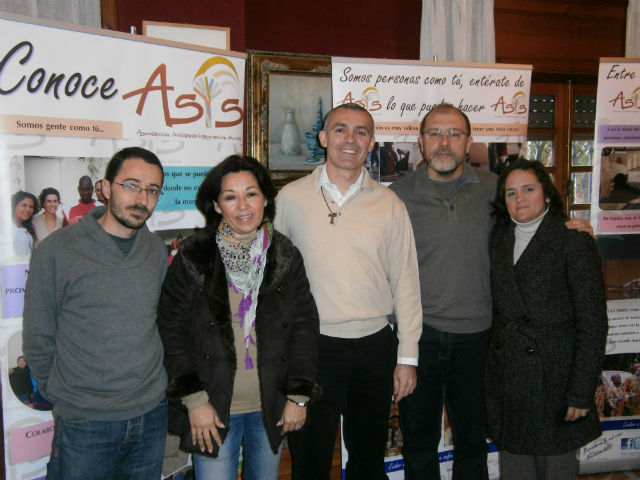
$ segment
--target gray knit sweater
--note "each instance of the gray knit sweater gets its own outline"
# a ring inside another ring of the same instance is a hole
[[[495,196],[497,178],[493,173],[477,169],[465,164],[460,185],[451,200],[442,198],[437,191],[433,181],[428,178],[425,166],[420,166],[417,170],[389,186],[404,202],[410,217],[414,233],[418,258],[423,314],[423,323],[441,331],[456,333],[475,333],[491,328],[491,318],[490,265],[488,251],[488,241],[493,222],[490,212],[490,202]]]
[[[24,311],[23,350],[41,393],[54,404],[54,414],[67,419],[92,420],[124,420],[147,413],[164,399],[167,379],[163,364],[163,351],[156,325],[156,310],[161,286],[167,267],[167,255],[162,240],[144,226],[138,231],[131,251],[126,257],[97,222],[106,209],[99,207],[92,210],[78,223],[56,231],[42,242],[32,255],[26,290]]]

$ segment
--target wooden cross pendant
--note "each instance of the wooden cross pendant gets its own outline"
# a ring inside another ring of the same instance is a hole
[[[337,216],[337,213],[332,212],[328,214],[328,216],[330,219],[330,224],[334,225],[334,220]]]

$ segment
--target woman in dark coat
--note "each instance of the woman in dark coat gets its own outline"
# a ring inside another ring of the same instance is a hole
[[[485,380],[488,429],[490,436],[500,447],[501,479],[570,479],[577,475],[576,449],[602,434],[594,398],[605,350],[608,321],[600,258],[593,238],[588,233],[566,229],[561,199],[542,164],[521,159],[508,166],[500,175],[494,207],[496,222],[490,241],[491,275],[494,314]]]
[[[240,445],[243,444],[243,479],[277,479],[282,435],[302,427],[306,418],[306,403],[319,394],[319,388],[315,382],[319,325],[318,314],[299,251],[288,239],[272,228],[271,221],[275,213],[275,190],[266,169],[253,158],[232,155],[211,170],[198,191],[195,204],[206,219],[206,226],[182,242],[179,252],[170,266],[162,290],[158,313],[158,324],[165,350],[165,363],[170,379],[170,432],[180,434],[181,448],[194,454],[195,473],[199,480],[236,478]]]

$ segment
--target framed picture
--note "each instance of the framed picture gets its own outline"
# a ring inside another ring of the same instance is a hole
[[[143,28],[143,35],[155,38],[193,44],[208,47],[229,50],[230,46],[230,29],[226,27],[220,27],[160,22],[155,21],[143,20],[142,24]]]
[[[323,115],[332,107],[331,86],[331,58],[327,56],[303,55],[249,50],[248,54],[248,109],[249,113],[247,138],[249,155],[253,156],[266,165],[278,187],[307,174],[325,161],[325,150],[319,145],[317,135],[322,126]]]

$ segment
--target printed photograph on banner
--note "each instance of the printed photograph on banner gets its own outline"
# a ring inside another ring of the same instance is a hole
[[[600,418],[617,417],[640,417],[640,353],[627,353],[623,354],[606,355],[603,367],[604,366],[595,397],[597,407]]]
[[[392,457],[401,455],[402,451],[403,439],[400,423],[399,410],[397,403],[392,403],[390,408],[389,423],[388,436],[385,451],[385,457]]]
[[[92,208],[101,204],[101,186],[99,180],[103,174],[107,159],[92,157],[67,157],[15,156],[10,159],[10,164],[16,167],[10,169],[11,201],[13,232],[13,254],[17,256],[29,256],[42,240],[54,231],[79,220]]]
[[[640,147],[622,147],[613,146],[603,148],[601,153],[599,203],[599,207],[603,210],[640,210]]]
[[[41,411],[48,411],[52,410],[53,405],[40,393],[37,382],[32,375],[27,362],[22,352],[22,330],[13,334],[8,340],[7,344],[8,368],[9,383],[11,388],[11,391],[15,398],[27,407]]]
[[[487,153],[489,168],[491,171],[499,175],[511,162],[522,156],[526,156],[526,152],[523,148],[523,144],[513,142],[511,143],[489,143],[487,146]],[[473,166],[481,167],[482,166],[477,164]],[[476,143],[472,144],[472,148]]]
[[[379,182],[381,181],[380,170],[380,143],[376,142],[372,151],[368,153],[367,158],[364,165],[368,172],[371,178]]]
[[[626,300],[632,300],[637,301],[640,297],[640,235],[635,233],[630,235],[611,235],[598,237],[597,243],[599,252],[602,260],[606,292],[609,308],[613,301]],[[640,315],[635,318],[640,324]],[[609,316],[612,321],[611,310]]]
[[[454,443],[453,442],[453,436],[452,431],[451,424],[448,417],[448,413],[446,407],[443,410],[443,422],[441,444],[444,448],[450,447],[453,448]]]
[[[102,194],[101,182],[108,159],[95,157],[67,157],[21,156],[10,159],[20,168],[15,168],[16,177],[10,180],[12,185],[16,185],[16,191],[12,193],[12,198],[24,198],[16,204],[12,213],[14,221],[14,251],[17,256],[31,254],[41,241],[56,230],[77,222],[93,208],[102,205],[105,200]],[[19,222],[24,231],[17,231]]]
[[[416,166],[422,161],[422,156],[417,142],[376,142],[373,151],[367,156],[367,166],[371,165],[370,171],[373,175],[377,170],[379,173],[379,181],[384,182],[393,182],[415,170]]]
[[[471,144],[467,158],[468,162],[471,166],[482,169],[486,170],[490,170],[491,166],[489,153],[490,154],[492,144],[483,142],[476,141]]]
[[[418,142],[376,142],[374,148],[367,158],[366,166],[373,178],[382,182],[387,182],[391,183],[419,168],[423,163],[423,159]],[[473,142],[465,161],[474,167],[486,170],[490,170],[498,174],[505,167],[522,153],[522,143],[495,143]],[[379,178],[375,175],[379,173]]]

